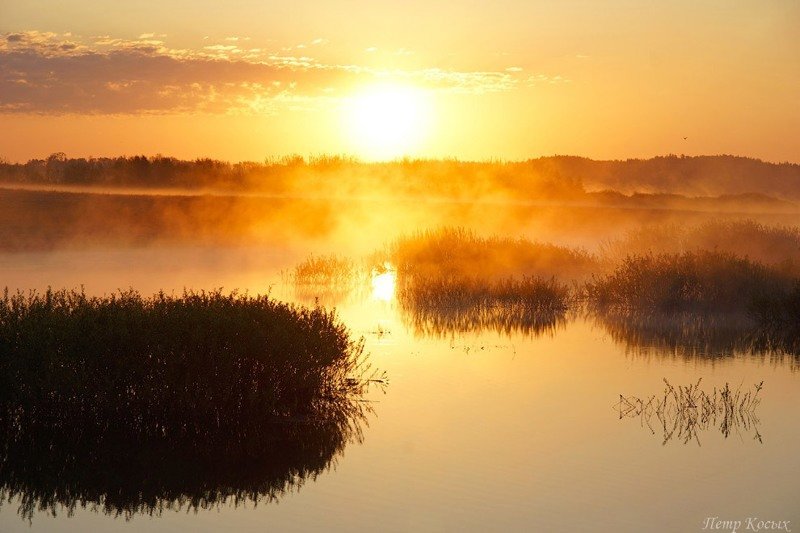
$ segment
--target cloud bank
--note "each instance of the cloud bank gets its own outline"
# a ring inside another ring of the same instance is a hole
[[[75,114],[146,114],[201,113],[229,114],[244,113],[271,114],[285,106],[312,106],[324,101],[346,97],[351,87],[381,81],[407,83],[433,90],[472,93],[502,92],[526,85],[527,76],[514,69],[503,69],[496,72],[454,71],[435,68],[412,70],[384,70],[351,64],[325,64],[312,57],[313,48],[328,43],[322,38],[307,44],[273,52],[258,48],[249,48],[245,37],[229,36],[222,43],[206,44],[197,49],[175,49],[167,46],[162,36],[146,32],[135,39],[122,39],[105,36],[82,38],[66,34],[27,31],[0,35],[0,113]]]

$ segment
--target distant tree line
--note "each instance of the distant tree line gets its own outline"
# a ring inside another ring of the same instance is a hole
[[[158,155],[150,157],[141,155],[109,158],[69,158],[63,153],[55,153],[44,159],[34,159],[22,164],[0,161],[0,181],[8,183],[111,187],[176,188],[192,190],[251,191],[279,194],[383,193],[436,194],[458,197],[509,193],[521,198],[566,198],[581,195],[587,191],[615,191],[626,194],[641,193],[660,193],[693,196],[714,196],[758,193],[788,200],[800,200],[800,164],[770,163],[756,159],[726,155],[693,157],[670,155],[643,160],[599,161],[573,156],[552,156],[516,162],[470,162],[451,159],[436,160],[402,159],[390,162],[368,163],[341,156],[323,156],[308,158],[291,156],[258,162],[231,163],[207,158],[186,160]]]
[[[23,164],[0,162],[0,182],[23,184],[150,188],[211,189],[219,191],[252,191],[280,194],[349,192],[362,194],[374,192],[441,194],[447,196],[504,191],[558,197],[583,193],[580,179],[564,175],[556,169],[541,168],[535,161],[510,163],[404,159],[391,162],[367,163],[343,156],[323,156],[308,158],[291,156],[258,162],[232,163],[210,159],[183,160],[159,155],[106,158],[69,158],[63,153],[55,153],[44,159],[35,159]]]
[[[691,196],[716,196],[758,193],[788,200],[800,200],[800,165],[789,163],[770,163],[758,159],[728,155],[702,156],[688,156],[669,155],[645,159],[630,159],[623,161],[597,161],[580,157],[558,156],[536,160],[543,165],[549,164],[564,174],[579,178],[588,190],[614,190],[625,194],[642,193],[664,193]]]

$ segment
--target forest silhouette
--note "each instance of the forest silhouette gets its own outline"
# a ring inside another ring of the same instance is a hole
[[[800,164],[772,163],[750,158],[727,155],[705,156],[662,156],[646,159],[603,161],[573,156],[554,156],[518,161],[476,161],[407,159],[384,162],[362,162],[353,157],[324,155],[314,157],[290,156],[258,162],[231,163],[207,158],[184,160],[158,155],[150,157],[139,155],[127,157],[71,158],[60,152],[43,159],[32,159],[25,163],[0,162],[0,182],[24,184],[183,189],[210,189],[229,192],[244,191],[283,194],[307,190],[305,186],[312,183],[322,187],[324,192],[358,191],[369,192],[369,187],[390,186],[397,192],[460,196],[466,193],[505,193],[519,199],[542,198],[566,198],[588,193],[606,192],[596,200],[620,200],[620,196],[641,194],[719,197],[744,195],[754,201],[761,195],[787,201],[800,201]],[[616,197],[608,191],[619,193]]]

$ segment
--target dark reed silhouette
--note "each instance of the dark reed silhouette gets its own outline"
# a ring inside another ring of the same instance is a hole
[[[651,353],[667,356],[712,358],[746,354],[767,357],[774,361],[782,361],[787,357],[794,364],[800,351],[800,330],[795,307],[798,293],[796,275],[781,265],[766,265],[728,252],[700,250],[673,254],[627,256],[612,272],[592,278],[578,291],[585,301],[585,312],[610,333],[612,339],[625,345],[629,351],[640,354]]]
[[[792,277],[775,269],[729,253],[703,250],[678,254],[628,256],[610,273],[596,277],[584,285],[583,292],[588,304],[595,309],[620,313],[635,312],[673,313],[686,311],[703,312],[724,312],[728,313],[749,312],[758,301],[778,299],[789,291],[793,284]]]
[[[227,295],[217,292],[143,298],[133,291],[96,299],[71,291],[9,295],[6,290],[0,311],[0,487],[6,499],[20,502],[20,513],[30,518],[35,510],[89,506],[110,514],[158,513],[165,508],[205,508],[225,502],[268,501],[324,471],[350,441],[360,441],[369,406],[359,400],[369,383],[362,342],[354,342],[333,313],[279,303],[266,296]]]
[[[762,444],[762,437],[758,430],[759,419],[756,415],[756,410],[761,401],[759,394],[763,387],[763,381],[744,391],[740,388],[732,389],[728,383],[720,389],[714,388],[710,393],[700,389],[701,378],[694,384],[675,387],[664,378],[665,387],[663,395],[653,395],[648,398],[620,395],[619,400],[615,407],[620,420],[624,418],[635,418],[654,435],[661,435],[663,446],[673,440],[686,444],[694,441],[700,446],[700,433],[716,428],[726,439],[733,434],[752,433],[752,438]]]

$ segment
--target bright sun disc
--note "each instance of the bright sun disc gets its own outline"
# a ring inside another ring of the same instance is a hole
[[[345,120],[357,153],[371,159],[384,159],[408,155],[419,147],[427,132],[430,113],[428,98],[422,90],[411,87],[386,85],[373,87],[353,97],[346,106]]]

